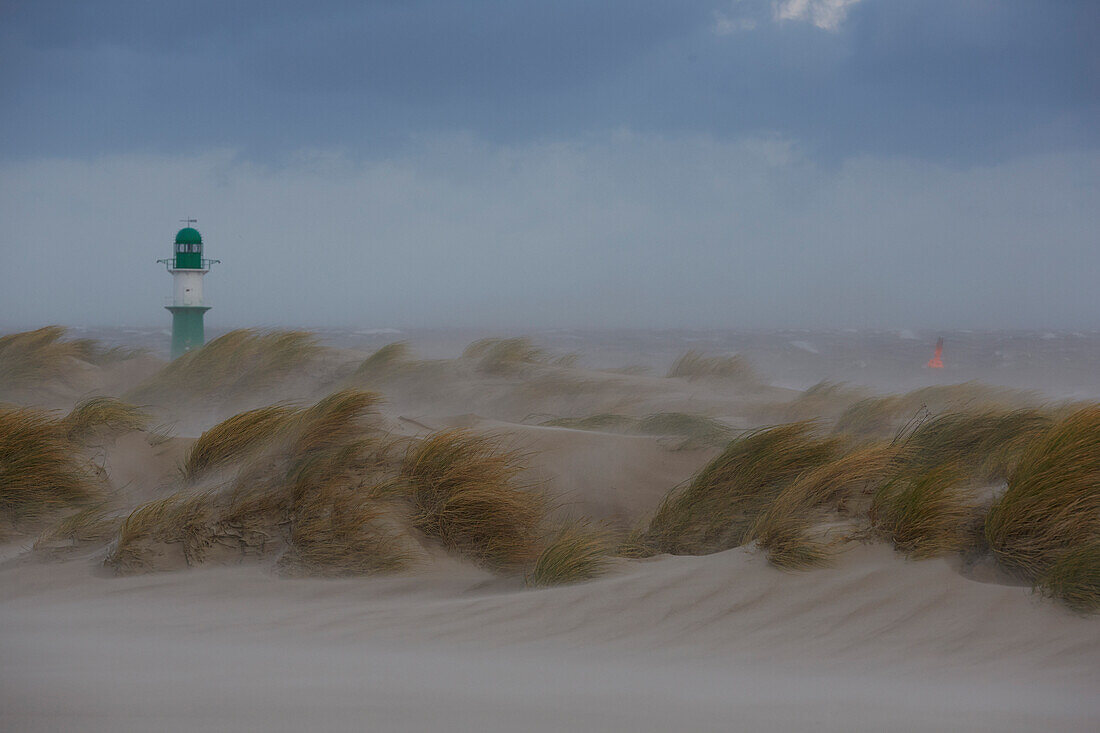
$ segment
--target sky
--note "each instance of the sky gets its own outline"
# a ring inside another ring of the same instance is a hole
[[[0,325],[166,325],[170,277],[155,261],[168,255],[180,218],[194,217],[217,267],[205,278],[212,326],[585,328],[893,328],[1100,329],[1100,4],[1090,0],[649,0],[284,2],[69,2],[0,0]]]

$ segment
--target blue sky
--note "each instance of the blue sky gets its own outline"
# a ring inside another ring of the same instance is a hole
[[[1053,0],[768,0],[585,2],[53,2],[0,3],[0,213],[8,226],[0,245],[20,267],[0,275],[4,310],[20,321],[145,322],[161,318],[150,304],[168,284],[146,261],[163,255],[178,218],[192,214],[225,267],[208,278],[219,303],[210,317],[234,326],[258,322],[351,325],[957,327],[1100,328],[1100,298],[1087,292],[1100,274],[1100,43],[1100,3]],[[86,231],[107,232],[117,242],[105,256],[90,259]],[[256,265],[273,251],[302,258],[298,266]]]

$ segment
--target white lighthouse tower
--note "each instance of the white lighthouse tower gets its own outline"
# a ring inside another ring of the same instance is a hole
[[[171,355],[173,359],[193,349],[201,347],[205,343],[203,316],[210,306],[205,304],[203,296],[203,277],[218,260],[204,258],[202,237],[198,231],[190,226],[198,220],[184,219],[186,226],[178,232],[175,239],[173,257],[159,260],[173,276],[173,294],[164,305],[173,315]]]

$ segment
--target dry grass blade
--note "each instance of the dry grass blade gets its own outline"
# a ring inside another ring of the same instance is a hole
[[[120,525],[116,544],[105,559],[105,564],[113,568],[119,573],[135,572],[149,567],[149,552],[147,544],[155,538],[178,502],[177,496],[172,496],[144,504],[132,511]]]
[[[32,331],[10,334],[0,337],[0,392],[16,391],[38,384],[67,379],[72,374],[78,360],[85,355],[85,349],[75,342],[62,340],[67,330],[59,326],[48,326]]]
[[[1072,609],[1082,613],[1094,613],[1100,610],[1100,541],[1093,541],[1069,550],[1052,563],[1038,580],[1038,587],[1045,595],[1059,599]]]
[[[385,491],[384,487],[378,491],[366,490],[338,492],[323,491],[312,494],[309,499],[301,501],[291,520],[291,549],[279,562],[287,572],[334,576],[371,574],[396,571],[406,566],[410,559],[401,535],[387,520],[387,514],[379,499]]]
[[[901,395],[892,395],[862,399],[848,407],[838,418],[835,431],[859,438],[892,438],[905,424],[923,416],[936,415],[947,412],[976,414],[985,413],[1002,413],[1037,404],[1038,398],[1030,392],[987,386],[973,381],[961,384],[926,387]]]
[[[257,393],[271,388],[290,374],[308,364],[321,350],[314,335],[300,331],[278,331],[266,332],[244,329],[230,332],[207,343],[201,348],[182,355],[126,396],[132,400],[146,402],[168,399],[181,395],[193,398],[228,398]]]
[[[615,556],[633,559],[641,559],[651,557],[661,552],[649,538],[647,528],[641,527],[630,530],[614,549]]]
[[[290,451],[292,455],[300,455],[309,452],[343,445],[360,437],[364,431],[363,419],[376,412],[380,398],[376,393],[353,389],[345,389],[331,394],[300,413],[297,431]]]
[[[748,539],[755,540],[768,554],[770,562],[779,567],[790,569],[802,569],[826,564],[831,557],[830,546],[812,538],[811,533],[817,510],[826,508],[838,511],[850,511],[867,494],[881,487],[887,478],[889,469],[898,452],[890,445],[874,444],[861,447],[842,457],[805,473],[781,490],[765,511],[760,514],[748,534]]]
[[[768,560],[773,566],[787,570],[807,570],[828,565],[833,559],[833,546],[813,537],[812,532],[814,523],[811,514],[803,512],[796,514],[772,515],[766,526],[752,531],[758,543],[768,554]]]
[[[652,435],[677,436],[687,438],[690,445],[709,446],[725,446],[733,437],[733,431],[727,426],[709,417],[679,412],[668,412],[648,415],[641,419],[637,426],[637,431],[643,434]]]
[[[202,562],[208,549],[214,542],[213,522],[214,506],[212,493],[187,495],[180,493],[139,506],[121,523],[116,544],[105,560],[105,564],[112,567],[120,574],[153,570],[162,545],[179,545],[182,563],[193,565]]]
[[[32,548],[35,552],[46,553],[56,553],[90,544],[105,544],[117,532],[122,520],[118,517],[112,515],[105,505],[96,505],[82,510],[67,517],[40,535],[35,541]]]
[[[520,454],[502,448],[496,439],[460,430],[451,430],[431,435],[408,452],[401,474],[408,483],[414,508],[413,522],[422,531],[460,553],[496,566],[511,566],[529,561],[537,552],[537,541],[548,506],[544,493],[519,485],[518,476],[524,468]]]
[[[289,489],[292,505],[296,506],[301,501],[325,494],[335,488],[349,486],[353,483],[352,476],[365,465],[364,456],[374,444],[368,440],[362,440],[315,450],[295,457],[291,462],[286,474],[284,486]]]
[[[0,392],[15,392],[36,386],[57,382],[65,382],[79,370],[81,362],[104,364],[126,360],[140,355],[143,351],[121,347],[105,349],[96,341],[89,339],[64,340],[66,329],[59,326],[48,326],[36,330],[0,336]]]
[[[965,487],[968,482],[966,470],[960,466],[949,464],[939,466],[924,474],[894,479],[876,493],[869,514],[872,527],[900,551],[915,558],[926,558],[965,550],[973,541],[974,527],[978,514],[975,498]]]
[[[544,361],[547,355],[544,351],[534,346],[528,338],[519,337],[517,338],[491,338],[479,340],[467,346],[463,353],[463,358],[478,359],[478,369],[491,374],[503,374],[514,370],[520,366]]]
[[[1004,480],[1014,469],[1027,445],[1049,429],[1052,420],[1048,414],[1032,409],[1010,411],[951,412],[936,416],[920,424],[904,441],[904,460],[900,470],[912,473],[926,472],[939,465],[954,464],[965,468],[981,481]]]
[[[89,502],[97,496],[88,471],[77,457],[75,449],[59,422],[45,412],[29,408],[0,408],[0,513],[13,523],[36,520],[59,510]]]
[[[1091,405],[1058,421],[1044,436],[1031,444],[1021,457],[1005,491],[990,509],[985,526],[986,539],[1000,563],[1034,581],[1044,576],[1053,565],[1063,557],[1100,540],[1100,405]]]
[[[82,401],[62,420],[62,426],[67,432],[69,439],[76,441],[84,440],[99,428],[114,433],[145,430],[149,423],[149,416],[140,407],[112,397],[93,397]]]
[[[717,378],[751,384],[759,381],[754,369],[744,357],[736,355],[708,357],[695,350],[689,350],[679,357],[668,372],[667,377],[692,379],[705,378]]]
[[[835,419],[846,409],[865,396],[865,392],[856,388],[850,388],[846,384],[827,381],[822,381],[812,386],[781,407],[781,413],[785,421],[795,421],[811,419]]]
[[[533,586],[547,586],[573,583],[591,579],[603,573],[607,569],[610,545],[608,533],[583,522],[574,522],[563,527],[550,541],[538,556],[527,579],[527,584]]]
[[[240,413],[227,419],[204,432],[192,445],[182,469],[186,478],[193,479],[204,472],[251,455],[267,446],[285,430],[297,413],[296,407],[286,404],[276,404]]]
[[[734,440],[723,452],[700,471],[685,488],[672,491],[661,504],[650,523],[646,540],[661,551],[677,554],[706,554],[734,547],[743,543],[756,518],[786,485],[803,473],[819,466],[831,459],[839,449],[836,441],[813,438],[811,423],[793,423],[753,432]]]
[[[191,478],[213,468],[246,459],[230,485],[199,494],[182,493],[139,507],[121,524],[117,542],[106,561],[121,573],[152,570],[207,561],[212,550],[237,550],[241,556],[264,556],[285,548],[280,564],[287,571],[332,575],[383,571],[400,567],[408,560],[408,538],[381,499],[388,484],[381,475],[397,466],[380,463],[389,446],[363,420],[374,412],[377,395],[349,388],[332,394],[303,410],[282,403],[237,415],[207,431],[193,446],[184,469]]]
[[[406,364],[411,360],[411,349],[406,341],[398,341],[383,346],[373,353],[361,363],[353,375],[353,378],[379,378],[389,375],[398,369],[401,365]]]
[[[240,480],[232,487],[216,520],[215,537],[220,544],[237,547],[242,556],[252,554],[262,556],[269,549],[269,545],[282,535],[281,529],[289,525],[290,502],[286,493],[268,482],[254,480],[252,475],[244,480]]]

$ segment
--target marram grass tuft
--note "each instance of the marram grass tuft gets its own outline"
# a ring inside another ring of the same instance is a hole
[[[858,448],[839,458],[804,473],[782,489],[772,502],[758,517],[747,536],[766,551],[772,564],[785,569],[803,569],[827,564],[832,557],[831,545],[814,538],[812,528],[823,509],[844,513],[856,511],[864,501],[863,497],[881,487],[886,479],[888,469],[897,454],[897,450],[887,444],[870,444]]]
[[[496,439],[462,430],[449,430],[431,435],[408,451],[401,474],[409,489],[415,525],[426,534],[441,541],[446,547],[492,566],[504,568],[524,564],[538,554],[537,544],[548,508],[548,499],[541,490],[520,484],[519,477],[524,468],[521,454],[502,447]]]
[[[746,384],[753,384],[759,381],[758,375],[746,359],[741,355],[718,356],[709,357],[696,350],[689,350],[679,357],[668,372],[667,377],[693,379],[705,378],[729,380]]]
[[[573,522],[562,527],[550,540],[535,560],[533,567],[526,579],[529,586],[547,586],[574,583],[595,578],[606,570],[610,548],[609,533],[584,522]]]
[[[68,439],[67,432],[49,413],[31,408],[0,407],[0,515],[12,523],[34,522],[59,510],[88,503],[99,495],[87,465],[78,455],[76,446]]]
[[[116,433],[145,430],[149,423],[149,416],[139,407],[112,397],[101,396],[86,399],[77,404],[73,409],[61,422],[62,427],[70,440],[79,441],[86,439],[98,430]]]
[[[1066,416],[1053,425],[1047,433],[1031,443],[1023,453],[1005,491],[991,507],[985,522],[985,537],[997,560],[1008,568],[1033,581],[1043,577],[1064,557],[1100,541],[1100,405],[1092,405]]]
[[[813,424],[804,422],[783,425],[751,432],[732,441],[725,450],[702,469],[685,488],[674,490],[667,495],[651,520],[646,537],[647,543],[659,551],[677,554],[707,554],[742,545],[756,520],[787,484],[802,474],[831,460],[839,450],[838,442],[830,439],[819,439],[813,435]]]
[[[507,374],[524,365],[545,362],[547,355],[542,349],[535,347],[529,339],[524,337],[514,338],[488,338],[474,342],[467,346],[463,353],[463,358],[478,360],[478,369],[490,374]]]
[[[875,494],[869,515],[873,529],[893,544],[898,551],[915,558],[927,558],[961,551],[974,543],[974,528],[979,515],[975,497],[967,488],[967,472],[956,464],[943,464],[923,474],[899,477],[890,481]]]
[[[393,373],[403,365],[411,362],[411,349],[406,341],[398,341],[383,346],[375,351],[360,364],[351,378],[374,379],[383,378]]]
[[[280,403],[237,414],[206,430],[192,445],[183,466],[184,476],[190,480],[211,469],[240,460],[266,447],[284,432],[298,411],[291,405]]]
[[[229,332],[174,360],[127,395],[129,399],[145,403],[169,400],[185,395],[192,399],[233,399],[271,389],[294,372],[306,366],[322,351],[314,334],[302,331],[262,331],[243,329]]]
[[[1100,611],[1100,540],[1094,540],[1085,544],[1074,547],[1061,555],[1051,563],[1038,579],[1038,588],[1045,595],[1059,599],[1073,610],[1083,613],[1094,613]]]

